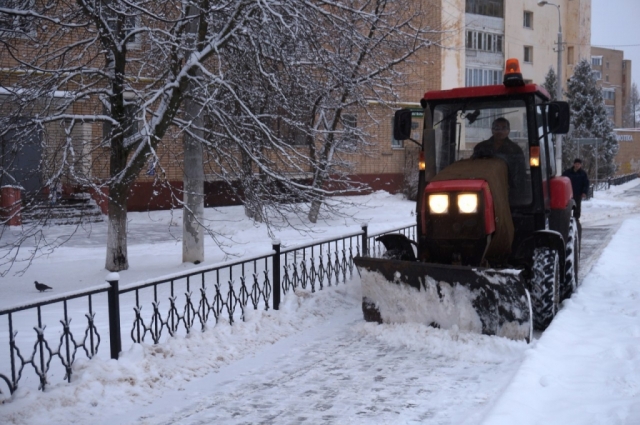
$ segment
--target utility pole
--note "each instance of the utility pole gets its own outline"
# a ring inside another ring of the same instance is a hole
[[[560,5],[549,2],[545,0],[539,0],[537,4],[541,7],[547,5],[551,5],[556,7],[558,11],[559,26],[558,29],[557,52],[557,71],[556,100],[562,100],[562,59],[563,41],[561,21]],[[556,175],[559,176],[562,174],[562,135],[556,134]]]

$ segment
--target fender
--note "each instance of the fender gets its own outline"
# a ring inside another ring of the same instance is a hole
[[[561,282],[564,283],[566,274],[565,267],[566,256],[564,239],[559,232],[551,230],[538,230],[540,231],[535,231],[533,235],[535,248],[548,248],[558,252],[560,270]]]
[[[570,178],[563,176],[559,176],[557,177],[553,177],[549,180],[550,186],[550,203],[551,209],[558,209],[563,210],[568,206],[573,198],[573,193]]]

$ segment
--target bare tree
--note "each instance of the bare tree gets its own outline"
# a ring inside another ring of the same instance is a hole
[[[366,155],[371,152],[371,136],[364,124],[375,123],[376,119],[369,113],[372,104],[390,107],[399,99],[399,90],[406,84],[416,83],[407,79],[404,70],[416,61],[419,54],[432,45],[437,45],[439,34],[430,23],[434,12],[423,9],[422,3],[406,1],[375,0],[371,1],[344,1],[345,8],[339,15],[321,14],[318,19],[328,22],[317,26],[330,29],[317,42],[323,46],[316,60],[319,78],[313,81],[314,85],[311,89],[313,103],[312,114],[314,135],[319,142],[310,146],[310,156],[313,166],[313,187],[317,194],[311,203],[308,217],[311,222],[316,222],[325,197],[327,186],[341,188],[350,191],[364,189],[364,186],[350,180],[351,163],[348,159],[354,155]]]
[[[25,19],[29,26],[18,36],[3,40],[2,58],[11,71],[2,85],[16,90],[7,90],[6,105],[23,105],[21,110],[14,108],[14,116],[25,117],[33,132],[53,123],[105,123],[111,129],[99,140],[87,141],[95,146],[81,153],[94,162],[108,159],[108,173],[99,184],[93,178],[75,173],[68,160],[55,163],[51,175],[69,175],[76,183],[93,187],[97,190],[108,189],[108,236],[105,266],[110,271],[128,269],[126,216],[128,197],[133,183],[149,161],[158,161],[158,150],[164,140],[172,136],[173,128],[184,131],[192,127],[185,124],[183,107],[187,92],[194,94],[203,87],[224,86],[226,69],[219,59],[221,51],[242,40],[251,40],[255,35],[249,30],[267,22],[273,31],[286,26],[280,20],[284,10],[294,7],[296,2],[235,0],[211,2],[205,0],[156,2],[113,0],[48,1],[25,2],[22,8],[2,9],[3,16]],[[56,150],[76,159],[80,154],[70,141],[62,140]],[[202,107],[211,99],[199,98]],[[64,93],[52,101],[52,93]]]
[[[624,107],[623,116],[623,126],[626,128],[637,128],[640,124],[640,93],[639,95],[637,84],[634,82],[631,87],[629,98],[627,103]]]
[[[310,220],[315,222],[324,197],[358,187],[348,181],[349,156],[371,146],[366,129],[354,124],[367,116],[367,107],[373,101],[386,105],[395,100],[402,74],[397,67],[409,61],[437,38],[437,32],[426,24],[424,7],[409,0],[221,0],[170,0],[162,3],[137,0],[16,0],[11,8],[0,7],[2,136],[12,140],[10,152],[3,152],[3,182],[13,178],[6,164],[33,145],[42,147],[42,162],[30,171],[43,177],[40,190],[63,180],[108,196],[108,235],[105,267],[112,272],[127,269],[127,203],[134,183],[147,168],[156,170],[159,183],[171,160],[185,167],[184,193],[174,192],[174,203],[185,208],[185,226],[193,241],[201,240],[202,220],[203,169],[225,182],[242,197],[247,213],[259,221],[268,220],[269,211],[283,218],[288,210],[300,213],[303,204],[311,204]],[[15,259],[22,242],[42,235],[40,226],[31,226],[3,246],[7,263]],[[199,261],[201,251],[196,257],[186,256],[187,261]],[[328,189],[327,182],[345,183]]]

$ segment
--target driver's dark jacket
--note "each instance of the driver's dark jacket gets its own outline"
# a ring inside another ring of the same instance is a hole
[[[509,186],[510,198],[516,193],[518,186],[524,184],[526,175],[525,166],[525,158],[522,149],[514,142],[507,138],[497,150],[495,147],[494,137],[479,143],[474,147],[472,158],[476,159],[478,158],[495,157],[503,159],[507,163],[509,171]]]

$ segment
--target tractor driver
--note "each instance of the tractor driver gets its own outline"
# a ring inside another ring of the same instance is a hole
[[[505,117],[498,117],[492,124],[492,137],[477,144],[474,148],[472,158],[478,158],[497,157],[502,159],[508,164],[509,184],[509,197],[512,203],[519,196],[520,188],[525,182],[526,171],[525,170],[525,158],[522,149],[514,142],[508,138],[510,131],[510,123]]]

